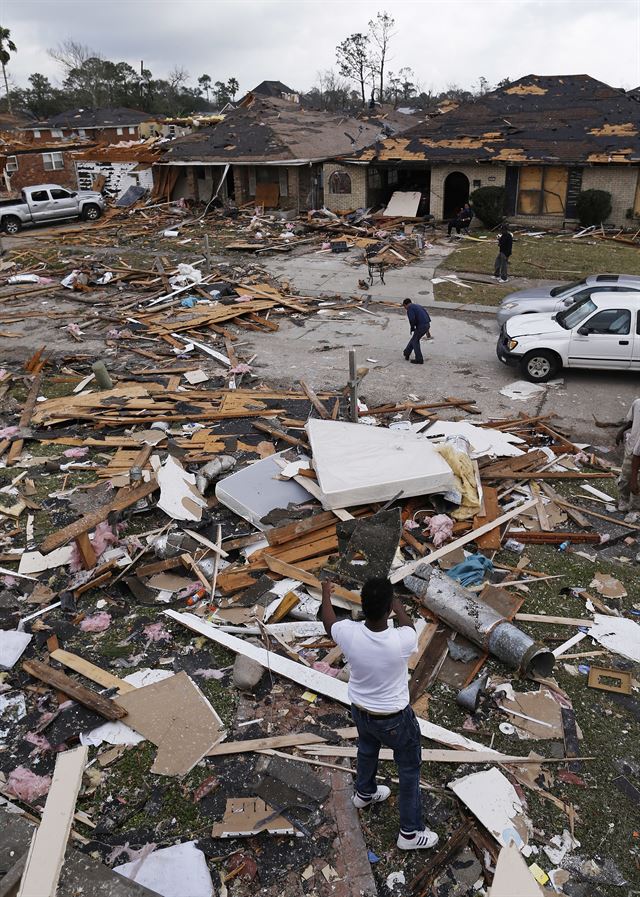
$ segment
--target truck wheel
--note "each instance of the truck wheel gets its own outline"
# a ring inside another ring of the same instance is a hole
[[[101,210],[99,206],[92,203],[90,203],[83,207],[82,216],[85,220],[96,221],[101,215]]]
[[[557,355],[553,352],[548,350],[541,349],[531,351],[525,355],[522,361],[522,372],[525,378],[531,382],[547,382],[557,374],[561,367],[561,362]]]
[[[2,223],[5,233],[12,235],[16,234],[20,231],[22,226],[21,222],[19,218],[15,216],[8,216],[3,219]]]

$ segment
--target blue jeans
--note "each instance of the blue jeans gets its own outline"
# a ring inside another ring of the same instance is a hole
[[[382,745],[392,749],[399,776],[399,810],[401,831],[408,833],[419,831],[424,828],[422,817],[422,804],[419,786],[421,759],[420,729],[414,712],[410,705],[395,715],[385,718],[375,717],[353,705],[351,711],[358,733],[356,792],[363,798],[373,795],[377,789],[376,778],[379,752]]]
[[[404,351],[405,356],[409,358],[413,350],[415,361],[422,362],[423,360],[420,343],[421,338],[427,333],[427,329],[420,329],[415,331],[411,334],[411,338]]]

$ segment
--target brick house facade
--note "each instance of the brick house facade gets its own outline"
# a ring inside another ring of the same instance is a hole
[[[2,154],[0,158],[1,173],[0,182],[0,192],[5,193],[17,193],[24,187],[45,183],[55,184],[77,190],[76,170],[70,150],[75,148],[66,144],[45,145],[38,149],[10,146],[2,147]]]
[[[158,117],[138,110],[123,108],[72,109],[51,117],[45,121],[31,123],[21,128],[22,137],[31,141],[38,145],[60,139],[84,140],[109,144],[139,140],[143,136],[149,136],[149,128],[156,126]]]

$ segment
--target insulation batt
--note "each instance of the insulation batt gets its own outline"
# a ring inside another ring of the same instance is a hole
[[[80,629],[85,632],[95,632],[97,633],[105,631],[111,625],[112,619],[108,613],[104,612],[99,612],[91,616],[85,618],[80,624]]]
[[[7,780],[6,788],[7,792],[28,803],[32,803],[39,798],[47,794],[50,788],[52,780],[50,776],[39,776],[23,766],[19,766],[10,773]]]
[[[428,525],[429,532],[433,543],[436,548],[440,546],[452,537],[454,523],[451,518],[444,514],[440,514],[430,518]]]

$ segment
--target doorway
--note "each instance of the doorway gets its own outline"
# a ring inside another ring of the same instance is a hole
[[[452,219],[469,199],[470,186],[468,177],[464,173],[455,171],[448,174],[444,182],[443,219]]]

